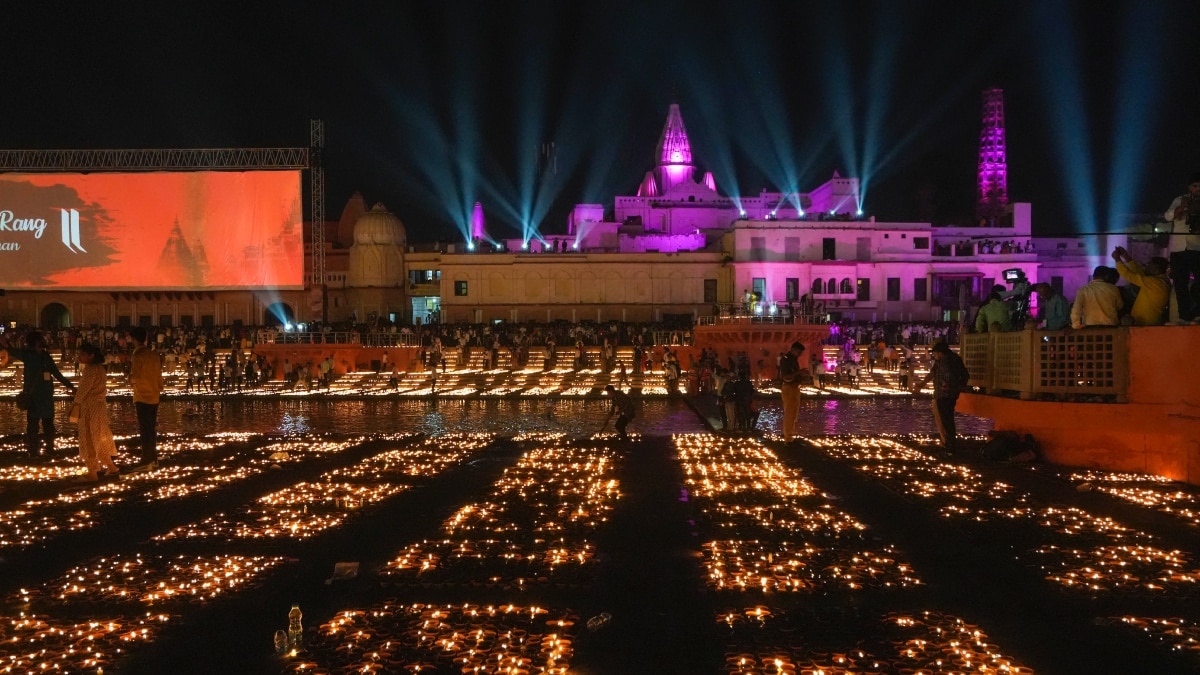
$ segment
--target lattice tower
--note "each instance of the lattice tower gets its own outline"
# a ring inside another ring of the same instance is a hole
[[[1003,89],[993,88],[983,91],[982,122],[980,141],[978,172],[978,197],[977,216],[991,221],[1003,215],[1008,202],[1005,121]]]

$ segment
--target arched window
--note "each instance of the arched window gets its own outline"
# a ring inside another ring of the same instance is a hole
[[[812,288],[813,295],[824,294],[824,286],[823,281],[819,278],[813,279]]]
[[[835,278],[829,278],[826,283],[826,292],[831,295],[837,293],[837,282]]]
[[[854,288],[849,278],[845,278],[841,281],[840,290],[840,294],[854,294]]]

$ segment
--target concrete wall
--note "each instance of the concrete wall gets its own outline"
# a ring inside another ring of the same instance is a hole
[[[1129,328],[1129,384],[1127,388],[1128,403],[1071,403],[1023,400],[966,393],[960,400],[959,411],[993,419],[996,429],[1034,435],[1048,461],[1062,465],[1148,473],[1200,485],[1200,363],[1193,357],[1195,345],[1200,344],[1200,326]]]

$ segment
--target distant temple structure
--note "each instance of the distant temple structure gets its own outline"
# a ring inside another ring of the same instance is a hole
[[[562,231],[501,238],[486,229],[485,204],[473,205],[468,242],[409,243],[403,223],[380,204],[370,209],[360,193],[349,198],[338,222],[305,223],[305,269],[311,269],[313,227],[322,227],[326,278],[305,278],[305,290],[128,293],[42,291],[12,292],[0,301],[6,320],[46,326],[136,323],[147,325],[255,324],[322,320],[363,322],[632,321],[694,320],[754,296],[756,312],[786,314],[803,305],[831,320],[955,321],[1014,273],[1053,284],[1069,297],[1090,278],[1092,267],[1103,262],[1088,252],[1127,243],[1122,235],[1088,249],[1076,238],[1034,238],[1029,204],[1008,201],[1001,90],[985,91],[979,179],[981,227],[935,227],[927,222],[879,222],[863,213],[858,179],[837,174],[806,192],[770,192],[741,196],[734,186],[718,186],[711,172],[699,170],[680,106],[671,103],[650,167],[631,196],[615,196],[611,205],[584,202],[572,208]],[[180,232],[162,254],[172,259],[189,257]],[[193,261],[204,254],[192,249]]]

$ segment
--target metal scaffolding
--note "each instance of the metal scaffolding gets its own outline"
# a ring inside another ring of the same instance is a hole
[[[314,119],[310,121],[310,146],[309,160],[311,192],[312,251],[313,289],[320,289],[322,296],[322,320],[326,315],[324,304],[324,290],[326,281],[325,218],[323,157],[324,143],[324,125],[322,120]]]
[[[209,170],[274,170],[310,168],[310,148],[209,148],[205,149],[99,149],[75,150],[0,150],[0,172],[134,171]]]
[[[187,149],[78,149],[0,150],[0,173],[196,171],[308,170],[310,178],[313,276],[312,287],[323,290],[325,281],[324,178],[322,157],[324,146],[324,125],[322,120],[310,120],[310,148],[209,148]]]

